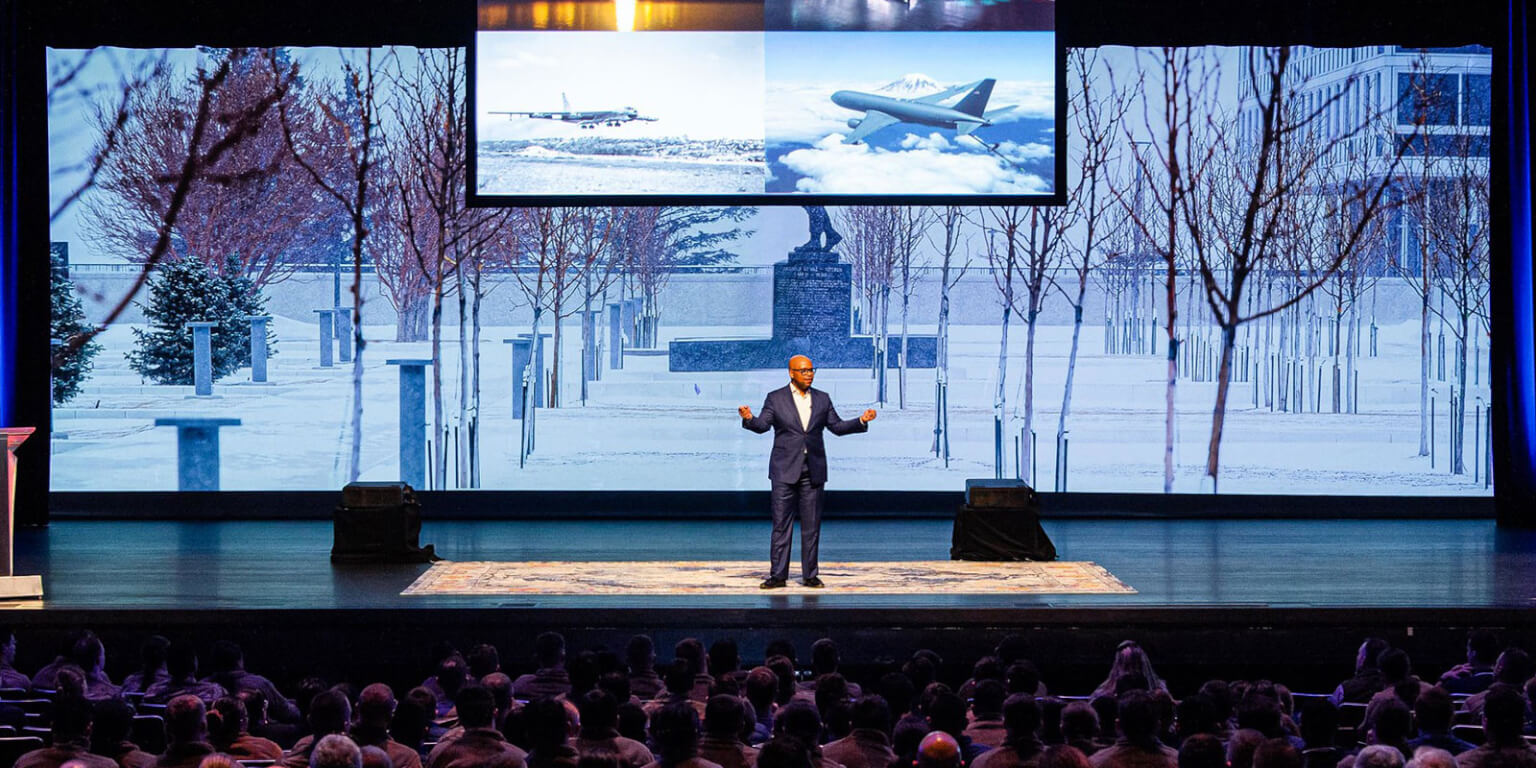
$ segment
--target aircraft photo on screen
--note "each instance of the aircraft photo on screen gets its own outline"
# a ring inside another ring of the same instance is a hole
[[[574,123],[584,129],[592,129],[599,126],[618,127],[635,120],[654,122],[659,118],[643,116],[633,106],[615,110],[581,111],[572,111],[566,94],[561,94],[564,111],[556,112],[509,111],[489,111],[490,115],[505,115],[511,117],[524,117],[532,119],[555,120],[566,123]]]

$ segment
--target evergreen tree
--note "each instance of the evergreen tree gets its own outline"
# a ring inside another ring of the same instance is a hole
[[[51,254],[51,280],[50,285],[51,303],[50,346],[54,361],[52,373],[52,400],[55,405],[66,402],[78,394],[82,385],[92,370],[94,357],[102,350],[99,343],[90,341],[73,351],[63,351],[69,339],[90,329],[82,304],[77,295],[60,253],[54,250]]]
[[[163,384],[192,384],[194,373],[192,333],[185,325],[195,321],[210,321],[217,324],[211,329],[211,361],[214,380],[227,376],[240,367],[250,364],[248,315],[263,314],[265,303],[248,277],[232,271],[227,278],[213,274],[199,258],[183,258],[162,265],[149,282],[149,305],[140,305],[151,329],[134,329],[135,349],[127,355],[131,368],[152,381]],[[269,355],[274,352],[269,334]]]

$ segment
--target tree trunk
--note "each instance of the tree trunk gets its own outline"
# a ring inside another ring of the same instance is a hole
[[[520,445],[520,467],[526,466],[527,460],[533,446],[535,422],[535,411],[539,404],[536,397],[538,381],[542,374],[541,346],[539,340],[542,309],[536,301],[532,308],[530,354],[528,368],[514,374],[523,379],[523,395],[524,403]]]
[[[477,488],[481,487],[481,426],[479,421],[481,397],[481,333],[482,303],[483,295],[480,263],[477,258],[474,262],[475,276],[473,283],[473,294],[472,315],[473,337],[471,345],[473,365],[469,429],[470,435],[470,488]]]
[[[1167,259],[1166,284],[1167,314],[1166,323],[1167,347],[1167,378],[1165,398],[1165,439],[1163,461],[1164,468],[1163,493],[1172,493],[1174,478],[1174,444],[1176,432],[1176,394],[1178,375],[1178,351],[1179,341],[1177,335],[1177,293],[1176,268],[1173,259]]]
[[[1452,473],[1458,475],[1465,475],[1465,408],[1468,392],[1467,386],[1468,372],[1468,346],[1469,316],[1464,310],[1459,317],[1458,347],[1456,356],[1457,374],[1457,391],[1458,395],[1453,415],[1454,423],[1452,434],[1451,449],[1453,457]]]
[[[1062,402],[1058,418],[1055,443],[1059,454],[1066,431],[1066,425],[1070,412],[1076,365],[1079,349],[1083,315],[1083,300],[1086,290],[1086,271],[1080,280],[1077,298],[1074,304],[1074,321]],[[1061,477],[1054,490],[1059,491],[1066,490],[1065,477]],[[1059,467],[1061,459],[1058,454],[1057,461]]]
[[[468,297],[465,284],[464,270],[460,261],[461,268],[456,271],[456,282],[458,313],[457,342],[459,358],[459,380],[457,410],[457,428],[454,435],[456,448],[455,477],[456,487],[466,487],[468,483],[468,407],[470,383],[469,336]]]
[[[1208,449],[1206,474],[1211,484],[1212,493],[1218,493],[1219,461],[1220,449],[1224,426],[1224,420],[1229,389],[1235,338],[1235,328],[1223,327],[1221,339],[1221,356],[1218,370],[1217,389]]]
[[[877,400],[883,406],[888,398],[888,377],[889,331],[890,285],[882,285],[880,292],[879,329],[876,343],[877,357]]]
[[[434,291],[431,315],[431,341],[433,377],[433,467],[432,476],[434,480],[433,488],[437,490],[446,489],[446,469],[447,453],[444,445],[442,375],[441,371],[442,351],[442,309],[443,295],[441,287],[441,275]]]
[[[1006,450],[1003,427],[1006,410],[1006,383],[1009,319],[1013,299],[1010,274],[1005,283],[998,367],[998,379],[994,405],[995,478],[1000,479],[1004,476]]]
[[[1032,469],[1035,458],[1033,454],[1033,377],[1035,366],[1034,354],[1038,313],[1034,308],[1036,300],[1032,295],[1031,308],[1027,315],[1023,405],[1024,419],[1020,437],[1020,475],[1028,474],[1028,483],[1032,486],[1037,482]]]
[[[936,342],[936,366],[935,421],[933,450],[936,456],[941,458],[948,468],[947,401],[949,329],[950,302],[949,297],[948,266],[947,261],[941,273],[941,289],[938,331]]]
[[[1421,356],[1419,396],[1420,414],[1419,456],[1426,456],[1430,455],[1429,444],[1430,439],[1429,432],[1434,426],[1430,423],[1429,410],[1429,384],[1431,373],[1431,359],[1432,351],[1430,327],[1430,295],[1425,280],[1425,289],[1421,296]]]
[[[905,409],[907,386],[908,352],[910,289],[904,277],[901,313],[900,319],[901,325],[899,366],[898,371],[898,409]]]
[[[563,338],[561,321],[562,317],[563,302],[557,291],[552,308],[553,336],[553,359],[550,380],[549,405],[554,408],[560,407],[562,400],[560,392]]]
[[[428,318],[430,303],[427,296],[412,296],[405,299],[397,311],[395,341],[402,342],[422,341],[427,339]]]

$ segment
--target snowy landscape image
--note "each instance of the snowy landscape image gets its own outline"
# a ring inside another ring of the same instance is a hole
[[[52,102],[54,403],[50,478],[56,491],[178,490],[196,479],[179,465],[190,450],[216,467],[219,490],[331,490],[354,480],[407,480],[424,489],[766,490],[770,439],[744,430],[735,410],[786,384],[785,367],[699,372],[672,369],[672,342],[773,337],[777,271],[807,239],[807,214],[798,206],[466,207],[467,157],[423,148],[463,147],[467,118],[446,125],[417,98],[462,72],[462,51],[398,49],[377,52],[282,50],[305,76],[280,112],[259,97],[277,85],[272,52],[211,50],[170,52],[53,51],[49,62],[97,89]],[[868,434],[828,439],[831,490],[960,490],[968,478],[1018,477],[1045,491],[1489,497],[1490,386],[1486,159],[1472,141],[1435,155],[1351,157],[1317,132],[1290,156],[1316,192],[1252,206],[1254,144],[1307,132],[1253,129],[1236,74],[1239,54],[1284,68],[1265,48],[1071,51],[1067,206],[840,206],[828,208],[848,282],[814,289],[848,304],[852,321],[798,341],[815,362],[820,344],[870,344],[877,365],[820,367],[815,379],[845,417],[870,407],[880,411]],[[1227,90],[1190,101],[1209,111],[1187,125],[1235,127],[1202,175],[1182,179],[1204,192],[1173,235],[1157,227],[1170,173],[1144,138],[1161,86],[1130,77],[1165,65],[1227,72]],[[130,151],[137,146],[175,147],[181,125],[156,109],[194,109],[201,84],[224,71],[221,109],[258,125],[199,179],[177,179],[175,153]],[[1403,101],[1379,87],[1380,110],[1359,99],[1363,130],[1398,130],[1444,95],[1419,91],[1408,73]],[[1365,206],[1324,182],[1334,173],[1386,179],[1394,193]],[[1350,69],[1410,73],[1448,64],[1385,48]],[[937,339],[937,364],[905,367],[902,338]],[[179,439],[183,426],[205,419],[220,419],[214,444]],[[349,117],[371,107],[378,129],[365,148]],[[1456,60],[1456,78],[1482,76],[1471,56]],[[122,108],[122,135],[110,146],[102,139]],[[180,209],[166,208],[177,182],[188,188]],[[1028,103],[999,84],[998,103]],[[348,208],[366,184],[364,217]],[[1352,73],[1325,86],[1349,94]],[[967,81],[930,72],[940,88]]]
[[[723,194],[761,194],[765,176],[762,118],[762,35],[749,32],[691,32],[483,31],[476,34],[476,191],[482,195]]]

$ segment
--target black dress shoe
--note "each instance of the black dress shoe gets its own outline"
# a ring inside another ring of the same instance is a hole
[[[786,579],[776,578],[770,578],[760,583],[760,589],[773,589],[784,588],[787,584]]]
[[[802,584],[806,587],[811,588],[820,588],[824,587],[824,583],[817,577],[812,577],[802,580]]]

